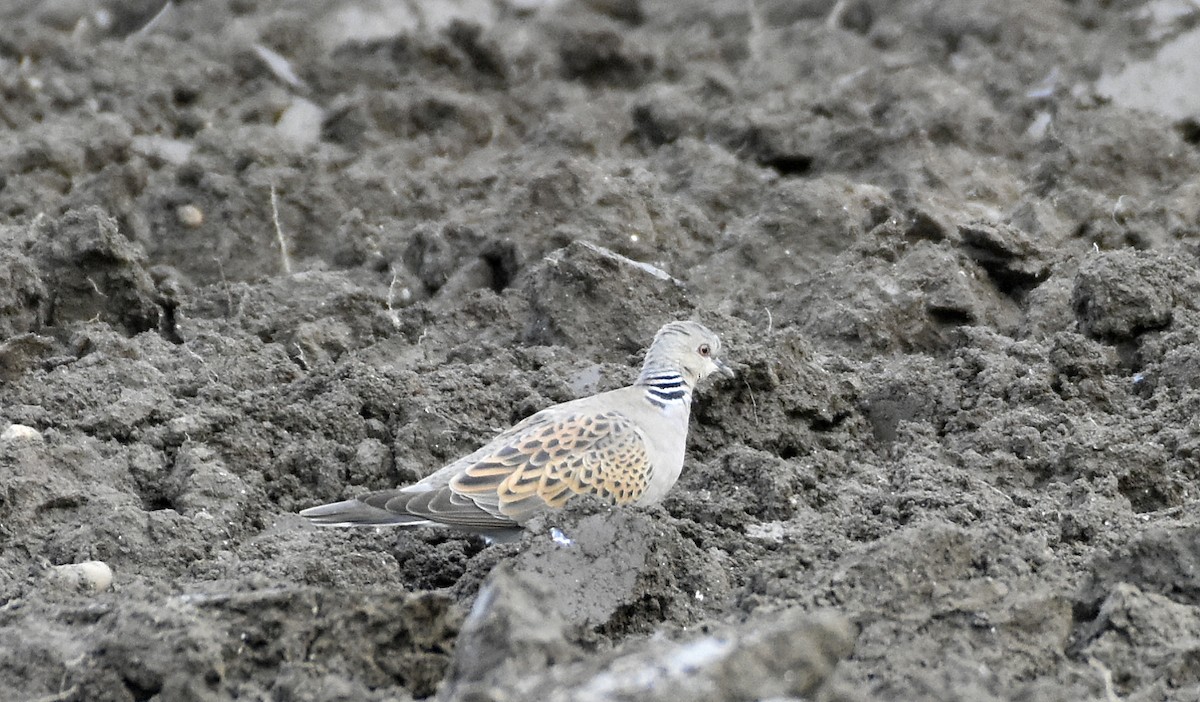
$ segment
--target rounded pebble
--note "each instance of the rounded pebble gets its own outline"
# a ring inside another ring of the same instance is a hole
[[[176,215],[179,222],[186,227],[194,229],[200,227],[204,221],[204,215],[202,210],[194,204],[184,204],[176,208]]]
[[[52,581],[63,587],[89,591],[98,593],[109,589],[113,581],[113,572],[107,564],[101,561],[87,561],[81,563],[61,565],[51,567],[48,577]]]
[[[42,441],[42,435],[39,431],[29,426],[17,424],[10,424],[0,435],[0,441],[10,442],[21,441]]]

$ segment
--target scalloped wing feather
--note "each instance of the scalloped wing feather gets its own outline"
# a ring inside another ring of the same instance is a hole
[[[621,504],[633,502],[644,493],[649,485],[651,470],[645,437],[637,426],[622,413],[610,412],[570,412],[537,424],[505,441],[450,480],[448,488],[455,493],[469,498],[479,509],[519,524],[543,509],[563,507],[575,495],[590,494]]]

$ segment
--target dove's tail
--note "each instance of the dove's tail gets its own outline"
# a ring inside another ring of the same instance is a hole
[[[338,527],[383,526],[420,526],[432,524],[430,520],[417,516],[398,513],[370,505],[359,498],[317,506],[303,510],[299,514],[314,524],[321,526]]]

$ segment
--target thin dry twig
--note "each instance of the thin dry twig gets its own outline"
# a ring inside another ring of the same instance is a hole
[[[202,356],[189,346],[189,341],[181,345],[186,353],[200,363],[201,367],[205,370],[212,382],[219,382],[220,379],[218,375],[207,363],[203,356]]]
[[[217,266],[225,294],[226,300],[226,304],[227,316],[232,316],[234,313],[234,302],[231,287],[227,278],[220,258],[214,257],[213,259]]]
[[[394,271],[389,285],[386,300],[386,307],[391,321],[394,327],[398,329],[401,325],[399,316],[394,307],[395,295],[395,288],[397,281],[397,276]]]
[[[751,401],[753,417],[756,427],[760,425],[756,400],[752,389],[748,382],[744,377],[742,379]]]
[[[1121,194],[1118,198],[1111,211],[1110,217],[1114,223],[1119,225],[1122,224],[1122,220],[1118,220],[1118,215],[1120,214],[1124,220],[1125,214],[1125,210],[1124,201],[1126,196]]]
[[[127,37],[127,39],[143,37],[152,32],[162,23],[165,18],[172,10],[174,6],[173,0],[167,0],[160,9],[147,23]]]
[[[1089,657],[1088,662],[1089,666],[1098,671],[1102,677],[1104,683],[1106,699],[1110,702],[1122,702],[1120,697],[1116,694],[1113,682],[1111,670],[1100,661],[1094,657]]]
[[[842,17],[846,9],[846,0],[837,0],[827,16],[825,23],[826,29],[837,29],[840,25]]]
[[[282,264],[285,274],[292,275],[292,265],[286,241],[281,226],[279,216],[277,190],[273,183],[270,188],[270,201],[272,212],[272,219],[278,243],[281,253]]]
[[[746,9],[751,31],[747,34],[747,48],[752,60],[757,64],[761,64],[764,56],[763,42],[764,28],[763,18],[755,0],[747,0]]]
[[[76,684],[67,689],[53,695],[45,696],[32,701],[34,702],[63,702],[75,696],[78,692],[79,688],[78,684]]]

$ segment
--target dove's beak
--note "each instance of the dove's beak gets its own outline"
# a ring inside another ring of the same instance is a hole
[[[718,359],[714,359],[714,362],[719,372],[726,377],[731,378],[735,377],[735,372],[727,365],[722,361]]]

